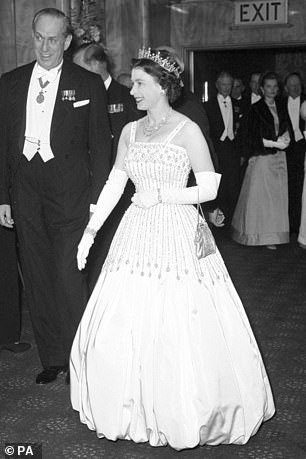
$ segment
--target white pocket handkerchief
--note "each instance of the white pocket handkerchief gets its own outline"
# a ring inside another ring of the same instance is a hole
[[[76,108],[86,105],[90,103],[90,100],[88,99],[85,100],[77,101],[73,103],[74,108]]]

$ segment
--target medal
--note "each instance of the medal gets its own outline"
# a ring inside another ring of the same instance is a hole
[[[37,103],[41,104],[42,103],[44,102],[44,96],[42,91],[41,90],[36,98]]]
[[[44,84],[41,77],[38,79],[41,89],[39,93],[36,98],[37,104],[38,102],[40,104],[44,102],[45,98],[43,92],[43,90],[50,82],[47,80]]]
[[[65,100],[71,101],[75,101],[75,90],[62,90],[61,93],[62,97],[62,101],[67,101]]]

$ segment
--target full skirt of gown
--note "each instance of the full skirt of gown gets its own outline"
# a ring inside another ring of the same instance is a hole
[[[178,450],[204,444],[214,445],[231,443],[244,444],[255,434],[262,422],[274,416],[274,405],[270,385],[258,347],[239,297],[232,283],[219,252],[200,260],[195,257],[194,238],[198,211],[191,205],[159,204],[149,209],[143,209],[131,204],[118,227],[107,257],[76,334],[72,348],[70,365],[71,399],[73,408],[79,412],[80,420],[99,436],[112,440],[123,439],[149,443],[153,446],[169,445]],[[164,144],[144,144],[131,141],[125,166],[137,189],[155,189],[159,186],[180,188],[186,186],[190,165],[185,151],[169,142]]]
[[[260,156],[255,156],[250,159],[245,174],[238,201],[236,206],[231,225],[232,235],[233,239],[240,244],[253,246],[281,244],[289,242],[288,189],[287,169],[285,152],[280,151],[275,154]]]

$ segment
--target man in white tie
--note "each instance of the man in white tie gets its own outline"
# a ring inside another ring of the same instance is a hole
[[[261,75],[259,72],[255,72],[251,74],[249,85],[251,91],[250,96],[250,104],[252,105],[257,102],[261,99],[260,84],[260,79]]]
[[[287,95],[287,102],[286,104],[290,121],[289,128],[291,141],[289,146],[286,151],[288,178],[289,217],[290,229],[291,233],[298,233],[301,217],[302,195],[304,176],[304,163],[305,159],[306,143],[303,132],[305,131],[305,122],[300,115],[300,108],[302,103],[306,98],[302,91],[303,88],[301,76],[296,72],[292,72],[285,78],[285,88]]]
[[[101,78],[64,59],[64,52],[69,47],[72,37],[68,18],[58,9],[46,8],[36,13],[32,25],[33,44],[36,61],[3,75],[0,80],[0,224],[8,228],[16,226],[25,290],[38,351],[43,369],[36,377],[36,384],[46,384],[56,379],[58,374],[66,370],[73,338],[87,301],[87,290],[86,277],[77,269],[76,260],[77,246],[89,218],[90,203],[94,204],[109,173],[111,160],[111,137],[107,115],[106,92]]]
[[[209,121],[211,138],[218,158],[219,168],[218,170],[222,175],[216,203],[216,207],[220,207],[225,216],[225,224],[229,226],[235,207],[238,198],[240,185],[240,159],[235,147],[235,137],[239,120],[239,110],[234,101],[230,96],[233,83],[233,77],[227,72],[222,72],[218,77],[216,81],[217,95],[204,104]]]

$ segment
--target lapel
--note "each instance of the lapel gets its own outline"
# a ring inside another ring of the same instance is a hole
[[[78,98],[78,89],[81,80],[79,72],[75,72],[74,65],[64,59],[63,66],[61,74],[54,108],[51,125],[50,139],[51,141],[58,131],[58,130],[62,129],[63,123],[65,118],[73,108],[71,101],[62,101],[62,90],[75,90],[76,101]]]
[[[12,113],[14,113],[14,128],[13,132],[19,132],[18,142],[18,146],[21,151],[23,148],[25,131],[26,127],[26,106],[27,102],[28,90],[33,69],[35,62],[33,62],[25,66],[21,74],[16,78],[11,87],[11,101]]]
[[[288,104],[289,100],[289,96],[286,96],[285,101],[285,105],[288,115],[288,122],[290,131],[290,135],[294,138],[294,134],[293,129],[291,118],[289,112],[289,108]],[[300,121],[299,119],[299,123],[300,125]]]
[[[119,103],[123,102],[122,98],[122,94],[120,85],[112,78],[111,84],[107,90],[107,96],[109,105],[110,104],[115,103]]]
[[[299,127],[301,131],[302,135],[304,130],[305,132],[306,123],[301,116],[300,114],[299,119]],[[300,98],[300,108],[302,104],[306,99],[306,96],[302,94]]]
[[[293,128],[291,120],[289,113],[288,103],[289,97],[287,96],[285,100],[285,103],[288,114],[288,121],[293,134]],[[299,113],[299,128],[302,134],[305,129],[305,122]],[[305,95],[301,94],[300,99],[300,105],[299,109],[300,109],[303,102],[305,101],[306,97]]]
[[[223,131],[225,127],[221,110],[219,104],[218,97],[216,96],[214,101],[215,109],[216,121],[216,125],[222,127],[220,126],[224,127],[222,129]]]

